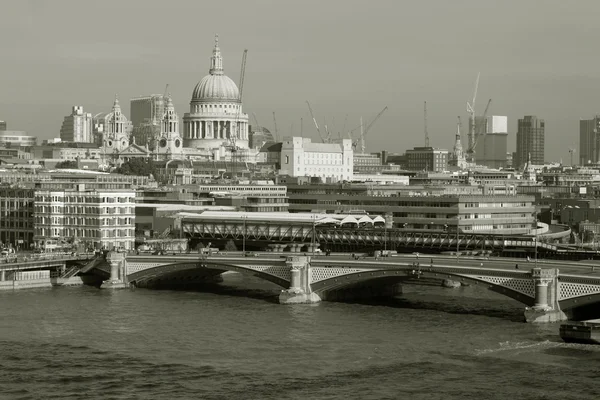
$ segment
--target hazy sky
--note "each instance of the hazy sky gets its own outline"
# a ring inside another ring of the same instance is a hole
[[[368,123],[385,105],[389,107],[367,135],[367,151],[401,151],[423,143],[423,101],[427,100],[430,139],[433,146],[452,149],[458,114],[463,117],[463,132],[467,132],[465,102],[472,97],[476,73],[481,72],[477,109],[481,114],[489,98],[493,98],[489,114],[509,116],[509,150],[514,150],[517,119],[529,114],[546,119],[546,160],[569,160],[568,146],[579,146],[579,118],[591,118],[600,111],[599,0],[438,0],[434,1],[320,0],[209,1],[187,0],[154,1],[146,0],[62,1],[2,0],[0,32],[1,69],[0,80],[0,119],[6,120],[10,129],[25,130],[43,139],[58,136],[63,117],[69,113],[72,105],[84,105],[84,110],[94,113],[109,111],[116,92],[128,117],[131,97],[163,92],[167,82],[180,118],[188,109],[193,87],[208,71],[215,32],[219,34],[225,73],[238,83],[243,49],[248,49],[244,94],[245,112],[258,114],[259,123],[273,130],[273,111],[276,115],[279,135],[299,134],[302,117],[304,136],[318,138],[305,101],[310,101],[321,128],[325,121],[336,137],[345,125],[347,131],[358,126],[361,115]]]

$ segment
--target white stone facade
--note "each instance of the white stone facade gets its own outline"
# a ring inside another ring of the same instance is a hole
[[[156,150],[159,159],[165,160],[178,159],[184,159],[183,148],[183,141],[179,133],[179,117],[175,111],[173,103],[170,97],[168,97],[164,115],[161,121],[161,131]]]
[[[103,150],[106,154],[117,153],[129,147],[132,130],[132,125],[122,112],[118,99],[116,97],[111,112],[107,114],[99,114],[94,117],[94,131],[99,141],[99,145],[104,148]]]
[[[134,248],[135,232],[135,190],[58,190],[36,190],[35,194],[34,219],[34,241],[38,247],[51,249],[58,244],[61,239],[68,238],[73,238],[89,247],[97,249],[109,249],[123,248],[129,250]]]
[[[233,141],[237,147],[243,149],[248,149],[248,115],[243,113],[239,89],[233,81],[224,74],[223,63],[217,37],[216,39],[209,72],[195,87],[190,104],[190,112],[185,114],[183,119],[184,127],[183,139],[185,147],[205,149],[214,149],[226,145],[231,145]]]
[[[280,174],[296,177],[304,176],[313,177],[319,177],[326,181],[340,181],[344,180],[349,181],[353,179],[353,168],[354,170],[352,143],[351,139],[343,139],[337,143],[312,143],[310,138],[294,137],[286,137],[282,144],[280,160]]]
[[[60,135],[61,140],[66,142],[89,143],[94,143],[93,128],[93,118],[91,113],[84,112],[82,106],[72,106],[72,114],[65,117],[61,126]]]

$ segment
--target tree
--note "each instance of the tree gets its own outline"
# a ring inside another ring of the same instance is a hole
[[[224,250],[227,251],[236,251],[238,250],[233,240],[229,240],[226,244]]]
[[[151,160],[147,160],[142,158],[134,158],[124,163],[118,168],[114,172],[125,175],[136,175],[143,176],[156,175],[156,168],[154,164]]]
[[[56,164],[55,168],[60,169],[74,169],[78,168],[78,165],[76,161],[68,160],[64,161],[63,161]]]

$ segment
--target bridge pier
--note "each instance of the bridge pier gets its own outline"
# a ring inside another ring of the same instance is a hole
[[[5,270],[1,270],[0,273],[0,281],[5,281]]]
[[[279,300],[280,304],[304,304],[317,303],[321,301],[321,299],[317,294],[313,292],[310,285],[312,273],[310,262],[310,257],[306,256],[292,256],[286,258],[286,264],[290,269],[291,274],[290,279],[290,288],[286,290],[282,290],[279,296]]]
[[[534,306],[525,308],[525,318],[527,322],[536,323],[542,323],[563,321],[569,319],[566,315],[560,308],[558,300],[559,280],[558,282],[559,269],[551,269],[533,268],[531,271],[531,276],[534,282]]]
[[[101,287],[104,288],[116,289],[117,288],[123,288],[127,287],[126,279],[125,266],[126,258],[123,253],[111,252],[107,254],[106,260],[111,266],[110,278],[102,283]]]

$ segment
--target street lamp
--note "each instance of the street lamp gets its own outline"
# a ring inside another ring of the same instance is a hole
[[[538,242],[538,233],[537,214],[537,210],[535,210],[534,213],[535,234],[535,256],[534,261],[536,269],[537,268],[537,264]]]
[[[456,252],[457,264],[458,262],[460,253],[459,252],[460,241],[459,237],[460,229],[460,217],[457,213],[456,220],[457,220],[456,229]]]
[[[315,245],[316,240],[315,236],[316,222],[317,215],[313,214],[312,217],[312,240],[311,244],[312,250],[312,255],[314,258],[315,254]]]
[[[242,215],[241,217],[243,222],[243,252],[245,255],[246,243],[246,221],[247,217],[246,215]]]

